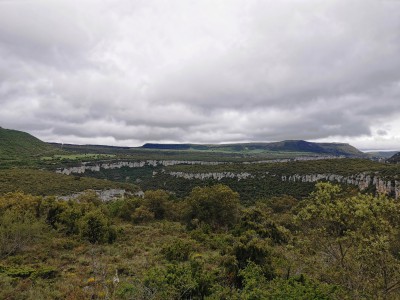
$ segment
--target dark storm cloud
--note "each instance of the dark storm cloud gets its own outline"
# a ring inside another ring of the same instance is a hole
[[[349,141],[360,147],[400,147],[400,104],[400,2],[363,0],[337,1],[255,1],[232,0],[228,1],[139,1],[117,0],[95,1],[32,0],[28,1],[0,1],[0,126],[28,131],[46,140],[82,143],[97,143],[123,145],[136,145],[145,142],[194,142],[207,143],[296,139]]]

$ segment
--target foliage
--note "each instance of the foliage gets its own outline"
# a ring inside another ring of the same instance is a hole
[[[236,223],[239,215],[239,195],[226,186],[220,184],[210,187],[199,188],[194,188],[188,198],[188,208],[187,219],[189,225],[194,226],[198,223],[202,223],[209,224],[213,229],[230,228]]]
[[[154,220],[154,213],[152,212],[146,207],[142,205],[136,209],[132,215],[132,221],[137,224],[140,223],[144,222],[148,222]]]
[[[125,221],[132,221],[132,216],[136,209],[140,206],[141,206],[142,200],[139,198],[124,198],[122,199],[116,199],[112,201],[109,202],[107,206],[110,213],[113,217],[116,217],[121,219]]]
[[[273,222],[269,214],[264,210],[260,207],[251,207],[243,210],[240,215],[240,218],[236,227],[236,235],[241,236],[248,231],[252,230],[259,236],[262,238],[268,238],[277,244],[284,243],[288,242],[288,232],[284,227],[280,226]]]
[[[268,241],[260,238],[252,231],[248,231],[241,236],[235,244],[233,248],[233,253],[236,257],[238,269],[241,270],[245,268],[250,261],[258,266],[259,266],[263,276],[268,279],[272,279],[274,276],[274,272],[272,264],[272,251]],[[239,282],[239,286],[242,284]]]
[[[41,235],[44,228],[44,224],[36,219],[30,211],[20,211],[16,209],[9,209],[0,214],[0,257],[3,257],[16,254],[34,243]]]
[[[261,197],[261,201],[245,207],[240,203],[238,193],[222,184],[194,188],[186,199],[165,191],[147,191],[144,198],[124,198],[105,203],[98,200],[94,193],[85,193],[77,200],[64,201],[53,197],[33,196],[18,192],[0,196],[0,250],[1,254],[0,277],[0,299],[267,299],[398,299],[400,294],[400,243],[400,203],[382,195],[356,194],[328,183],[318,183],[314,192],[305,199],[297,200],[287,196]]]
[[[163,190],[158,190],[152,191],[150,190],[145,192],[144,197],[144,201],[143,205],[149,209],[153,214],[154,212],[154,217],[159,220],[164,218],[167,210],[168,210],[167,205],[167,203],[169,196],[167,192]]]
[[[189,258],[189,256],[193,249],[193,246],[191,242],[186,240],[178,239],[177,240],[173,240],[167,244],[162,247],[161,252],[168,261],[187,261]]]
[[[75,180],[73,176],[69,176],[47,171],[23,169],[10,169],[6,170],[0,170],[0,195],[11,192],[20,191],[35,195],[42,195],[46,196],[53,195],[68,195],[91,189],[96,190],[101,190],[113,188],[121,189],[125,189],[129,191],[135,191],[136,187],[132,185],[91,178],[82,177],[80,180]]]
[[[111,243],[115,241],[116,236],[115,232],[111,226],[108,218],[99,210],[95,210],[87,213],[81,220],[80,227],[81,235],[91,243],[93,244],[98,243],[102,243],[107,242]]]
[[[376,197],[369,195],[359,195],[351,197],[344,195],[339,187],[326,183],[317,184],[317,189],[305,203],[303,208],[298,212],[297,219],[305,233],[303,239],[307,248],[318,255],[322,255],[325,259],[315,266],[324,270],[326,275],[346,288],[361,296],[366,294],[376,298],[386,298],[398,291],[400,282],[400,261],[391,253],[389,242],[398,231],[400,222],[400,205],[393,200],[381,195]]]
[[[331,285],[318,282],[314,280],[311,280],[302,275],[300,275],[287,280],[279,278],[275,279],[268,284],[266,288],[267,291],[265,299],[276,300],[306,300],[313,299],[324,300],[337,299],[339,296],[338,289],[335,285]]]

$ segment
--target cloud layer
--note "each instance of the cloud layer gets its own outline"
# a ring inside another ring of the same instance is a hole
[[[309,0],[305,1],[207,0],[158,1],[146,0],[84,0],[2,1],[0,8],[0,126],[28,131],[47,141],[78,143],[93,143],[134,146],[147,142],[186,142],[209,143],[295,139],[345,141],[362,148],[381,148],[400,149],[400,2],[368,0],[330,1]]]

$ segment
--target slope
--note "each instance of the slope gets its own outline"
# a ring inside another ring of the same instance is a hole
[[[388,162],[391,163],[400,163],[400,152],[398,153],[397,153],[388,159]]]
[[[32,158],[39,157],[45,155],[52,154],[58,152],[59,150],[52,146],[25,132],[14,130],[9,129],[5,129],[0,127],[0,161],[5,161],[26,160]]]

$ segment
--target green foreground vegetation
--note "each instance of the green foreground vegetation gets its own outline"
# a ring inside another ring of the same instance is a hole
[[[52,197],[31,196],[23,193],[10,193],[0,197],[0,299],[305,299],[400,299],[400,206],[398,202],[386,197],[344,192],[337,186],[326,183],[318,183],[314,192],[301,202],[290,196],[268,198],[246,207],[241,204],[239,195],[226,186],[220,185],[193,189],[187,198],[178,198],[162,190],[146,191],[144,198],[126,198],[103,203],[92,193],[87,193],[72,201],[59,201]]]

